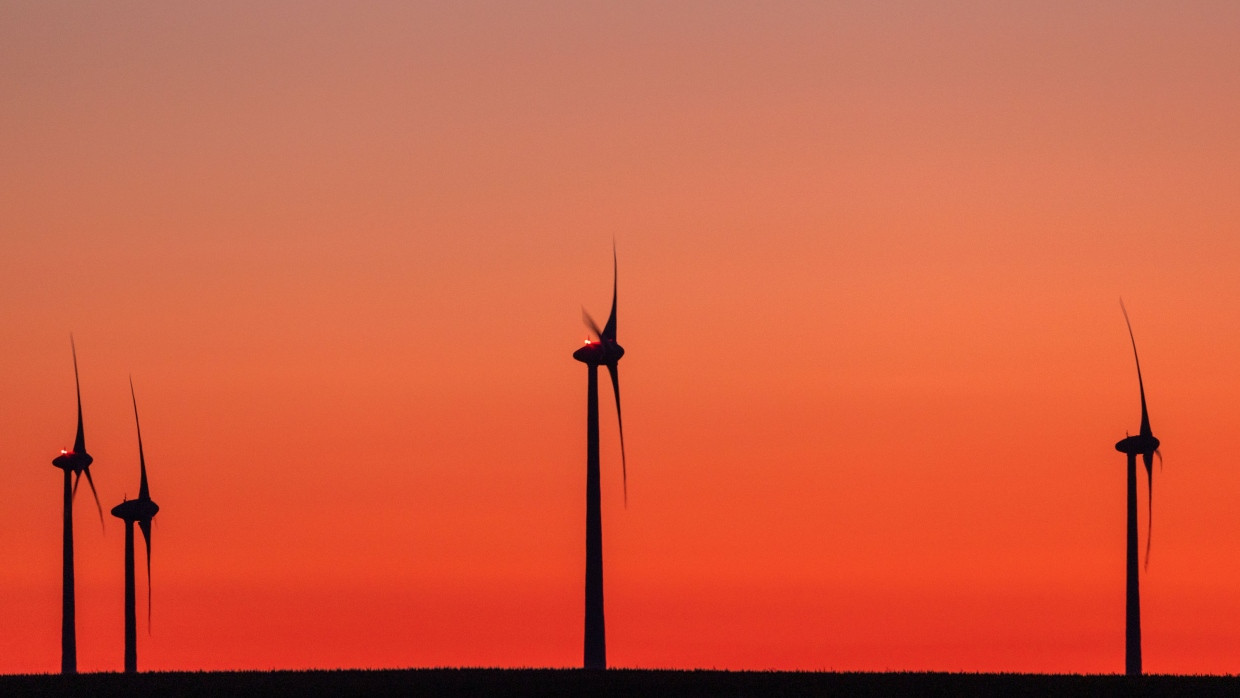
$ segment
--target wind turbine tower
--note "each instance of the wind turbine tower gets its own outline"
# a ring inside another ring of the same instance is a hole
[[[1136,458],[1141,455],[1147,474],[1149,506],[1146,560],[1148,566],[1150,534],[1152,530],[1152,467],[1154,455],[1158,455],[1161,464],[1160,443],[1151,430],[1137,350],[1129,319],[1121,300],[1121,304],[1133,349],[1137,368],[1141,405],[1141,421],[1139,434],[1127,436],[1115,445],[1115,449],[1127,455],[1127,509],[1125,662],[1126,674],[1132,676],[1141,675],[1142,668],[1137,520],[1137,477]]]
[[[77,400],[77,429],[73,450],[63,450],[51,463],[64,471],[63,500],[63,553],[62,576],[62,663],[61,670],[63,674],[75,674],[77,670],[74,573],[73,531],[72,504],[80,478],[84,473],[92,490],[102,523],[102,511],[89,469],[93,459],[86,451],[75,345],[71,336]]]
[[[613,249],[613,300],[609,317],[602,331],[583,309],[584,319],[597,337],[597,341],[586,340],[585,345],[574,351],[573,358],[586,364],[588,368],[587,413],[587,474],[584,668],[589,669],[606,669],[606,664],[601,517],[598,390],[598,366],[606,366],[609,372],[614,392],[620,434],[625,495],[627,503],[627,466],[625,460],[618,374],[618,363],[625,350],[617,343],[616,326],[616,261]]]
[[[151,590],[150,581],[151,521],[160,508],[150,497],[135,396],[131,378],[130,382],[137,430],[140,465],[140,485],[137,499],[124,501],[112,509],[111,514],[125,521],[125,652],[124,657],[125,673],[137,673],[136,619],[134,541],[134,522],[138,524],[144,537],[146,553],[148,592],[148,627],[150,616]]]

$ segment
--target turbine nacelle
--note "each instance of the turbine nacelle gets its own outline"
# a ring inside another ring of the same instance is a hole
[[[1134,456],[1138,455],[1149,456],[1158,451],[1160,444],[1160,440],[1151,435],[1139,434],[1130,436],[1116,443],[1115,447],[1117,451]]]
[[[112,508],[111,515],[129,522],[150,521],[160,509],[151,499],[140,499],[127,500]]]
[[[52,461],[54,467],[80,474],[86,470],[93,462],[93,457],[85,452],[78,453],[62,449],[61,454]]]
[[[577,349],[573,354],[573,358],[586,364],[595,366],[602,365],[615,365],[624,354],[624,350],[617,342],[610,340],[601,340],[593,341],[587,340],[584,346]]]

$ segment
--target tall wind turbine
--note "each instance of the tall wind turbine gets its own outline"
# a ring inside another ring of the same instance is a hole
[[[572,357],[588,366],[586,556],[584,665],[585,669],[606,669],[601,517],[598,391],[598,366],[605,365],[609,372],[615,397],[622,454],[622,469],[627,503],[627,467],[624,455],[623,435],[618,374],[618,362],[625,352],[617,342],[616,284],[617,264],[613,248],[613,300],[609,317],[602,331],[583,309],[584,319],[597,337],[598,341],[587,339],[585,344],[574,352]]]
[[[137,673],[134,541],[134,522],[138,523],[144,537],[146,552],[148,590],[148,626],[150,617],[151,590],[150,581],[151,521],[160,508],[150,497],[135,396],[131,377],[130,382],[137,430],[140,465],[140,484],[138,498],[134,500],[125,500],[111,510],[112,515],[124,520],[126,525],[125,548],[125,669],[126,673]]]
[[[73,451],[63,450],[51,463],[64,471],[63,506],[62,646],[62,674],[76,674],[76,641],[72,501],[81,477],[84,473],[95,499],[102,527],[102,511],[89,469],[94,459],[86,452],[75,345],[71,336],[77,398],[77,428]]]
[[[1135,676],[1142,674],[1137,523],[1137,478],[1136,459],[1139,454],[1142,458],[1147,474],[1149,505],[1146,560],[1148,566],[1149,542],[1152,531],[1152,470],[1153,458],[1157,453],[1161,464],[1160,442],[1152,433],[1146,403],[1137,350],[1126,309],[1120,301],[1133,348],[1137,369],[1141,403],[1141,423],[1138,435],[1127,436],[1116,444],[1115,449],[1127,455],[1127,511],[1126,648],[1125,660],[1126,674]]]

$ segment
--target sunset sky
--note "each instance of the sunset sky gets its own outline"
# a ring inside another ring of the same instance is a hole
[[[609,664],[653,668],[1119,672],[1123,670],[1125,460],[1113,444],[1140,426],[1137,378],[1119,299],[1129,310],[1165,469],[1154,468],[1152,559],[1141,578],[1145,671],[1240,674],[1240,351],[1240,4],[1232,2],[800,2],[0,2],[0,674],[60,669],[61,476],[50,460],[73,441],[75,412],[70,332],[77,344],[88,451],[104,511],[138,492],[138,457],[127,380],[134,379],[154,500],[152,625],[139,631],[139,667],[152,670],[471,666],[579,666],[582,660],[586,368],[570,356],[586,337],[580,307],[606,318],[615,240],[629,502],[624,508],[615,411],[602,391],[602,494]],[[79,669],[122,668],[123,527],[80,492],[75,506]],[[1145,472],[1140,473],[1141,547],[1145,546]]]

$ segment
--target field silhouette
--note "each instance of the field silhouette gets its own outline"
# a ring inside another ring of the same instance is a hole
[[[364,670],[244,672],[179,672],[136,674],[105,674],[0,676],[0,694],[8,696],[85,695],[100,696],[167,695],[196,696],[241,695],[285,696],[348,695],[556,696],[560,695],[651,696],[804,696],[979,695],[983,696],[1108,695],[1235,695],[1240,688],[1240,678],[1229,676],[1164,676],[907,673],[842,673],[723,671],[532,669],[417,669],[409,670]]]

